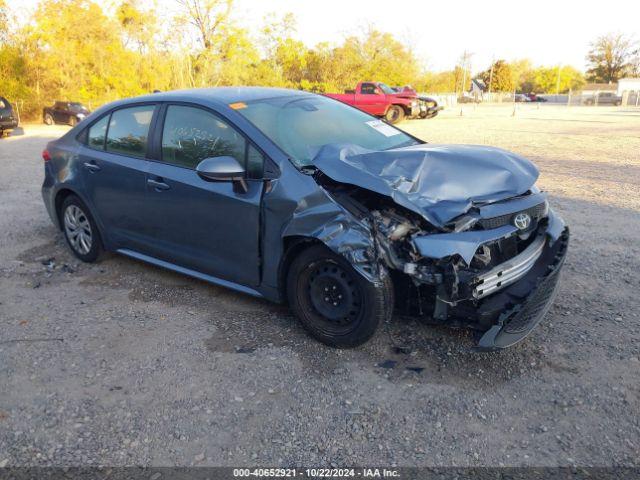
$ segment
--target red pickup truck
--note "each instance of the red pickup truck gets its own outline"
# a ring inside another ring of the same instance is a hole
[[[415,92],[397,92],[386,84],[378,82],[359,82],[355,90],[348,90],[343,94],[325,94],[326,96],[356,107],[370,114],[385,118],[387,122],[394,124],[399,122],[406,116],[415,117],[420,115],[420,104]]]

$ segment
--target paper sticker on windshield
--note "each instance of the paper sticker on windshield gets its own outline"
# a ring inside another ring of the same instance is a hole
[[[381,120],[374,120],[365,123],[380,133],[386,136],[386,137],[390,137],[395,135],[399,135],[401,132],[387,124]]]

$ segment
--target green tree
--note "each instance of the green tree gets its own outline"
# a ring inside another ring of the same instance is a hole
[[[451,70],[447,71],[437,72],[425,72],[414,85],[419,91],[434,93],[450,93],[455,91],[456,85],[456,72]]]
[[[504,60],[498,60],[493,63],[493,73],[490,66],[486,71],[480,73],[479,76],[493,92],[513,92],[516,85],[514,77],[514,71],[508,62]]]
[[[534,83],[535,87],[532,91],[539,93],[566,93],[571,90],[575,91],[580,89],[585,84],[584,75],[573,67],[569,66],[557,67],[540,67],[534,70]]]
[[[615,82],[633,69],[632,63],[634,58],[640,50],[637,43],[627,36],[619,33],[611,33],[606,35],[598,37],[592,44],[587,57],[590,67],[587,71],[587,77],[589,81],[606,83]]]

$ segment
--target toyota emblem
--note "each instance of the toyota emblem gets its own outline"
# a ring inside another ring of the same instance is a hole
[[[525,213],[520,213],[515,216],[513,221],[514,225],[515,226],[520,230],[526,230],[531,224],[531,217],[529,214]]]

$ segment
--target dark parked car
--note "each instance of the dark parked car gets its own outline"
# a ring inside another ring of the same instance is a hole
[[[56,101],[52,107],[45,107],[43,110],[43,122],[48,125],[52,125],[55,123],[67,124],[73,126],[86,118],[91,113],[83,104],[76,102],[70,102]]]
[[[545,102],[549,101],[545,98],[538,95],[534,93],[530,93],[525,95],[529,98],[529,100],[532,102]]]
[[[45,174],[42,195],[52,221],[61,228],[73,253],[83,261],[94,262],[103,250],[113,251],[269,300],[288,303],[312,336],[332,346],[351,347],[365,342],[397,310],[448,325],[472,327],[481,333],[478,349],[504,349],[525,337],[543,317],[551,302],[568,246],[569,232],[535,184],[539,172],[529,160],[496,148],[458,145],[430,145],[355,108],[329,98],[299,91],[248,87],[207,89],[161,93],[107,104],[56,141],[50,142],[43,153]]]
[[[18,127],[18,118],[14,111],[13,107],[7,99],[3,97],[0,97],[0,137],[2,137],[6,131],[10,131]]]

